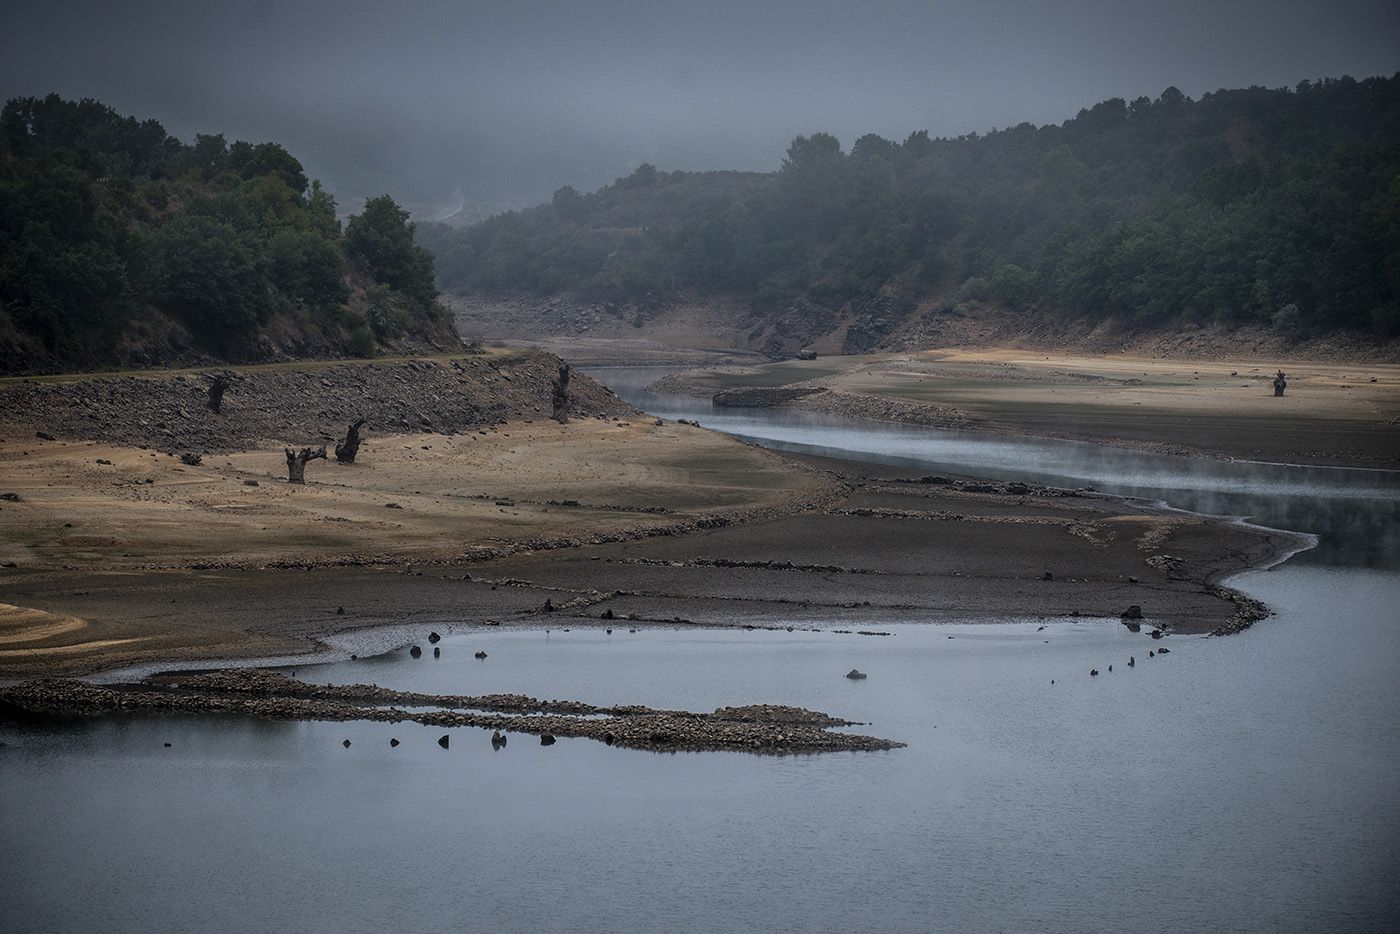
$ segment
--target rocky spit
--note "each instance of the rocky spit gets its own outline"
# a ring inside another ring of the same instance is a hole
[[[550,353],[529,352],[391,361],[255,367],[150,375],[85,376],[73,379],[25,379],[0,383],[0,437],[33,437],[37,425],[47,434],[62,439],[93,440],[181,453],[242,451],[266,440],[297,445],[331,443],[344,436],[348,422],[364,417],[368,431],[386,434],[459,433],[513,420],[550,419],[552,387],[561,361]],[[576,372],[570,384],[570,417],[634,417],[640,414],[599,382]],[[218,415],[209,410],[207,390],[219,373],[229,381]]]
[[[599,707],[569,700],[542,700],[522,695],[435,695],[397,691],[373,685],[313,685],[279,673],[254,669],[233,669],[206,673],[153,676],[137,684],[104,686],[68,679],[33,680],[0,689],[0,701],[34,713],[174,712],[245,715],[277,720],[412,722],[442,728],[469,727],[553,737],[583,737],[622,747],[658,751],[735,751],[768,754],[890,750],[905,745],[896,741],[830,730],[856,724],[815,711],[779,705],[726,706],[709,714],[634,706]],[[427,708],[409,711],[393,705]]]

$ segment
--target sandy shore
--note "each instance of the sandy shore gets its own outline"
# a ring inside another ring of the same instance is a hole
[[[434,432],[371,433],[355,465],[313,460],[304,487],[287,484],[281,446],[265,442],[210,453],[197,466],[123,436],[119,444],[101,433],[158,427],[108,414],[69,419],[72,433],[46,440],[11,418],[0,461],[0,678],[84,674],[130,666],[326,653],[326,638],[374,652],[425,634],[476,626],[631,625],[878,627],[881,623],[1021,617],[1115,617],[1140,605],[1143,632],[1228,633],[1259,619],[1262,609],[1217,586],[1230,572],[1270,563],[1299,546],[1298,537],[1174,512],[1116,497],[780,455],[698,428],[631,414],[576,419],[565,425],[535,418],[556,363],[538,354],[495,361],[404,363],[316,373],[316,387],[347,394],[366,379],[394,395],[383,420],[412,405],[409,421],[457,419]],[[753,371],[766,386],[816,379],[841,386],[842,397],[939,406],[993,398],[989,411],[1004,412],[1062,388],[1120,405],[1146,391],[1162,426],[1171,412],[1192,411],[1168,385],[1209,396],[1206,386],[1163,371],[1146,387],[1122,359],[1110,378],[1101,363],[973,356],[904,356],[782,364]],[[290,374],[246,377],[246,431],[275,420]],[[1308,394],[1345,393],[1342,373],[1304,373],[1300,411],[1331,411]],[[198,389],[187,374],[149,383],[161,414]],[[104,382],[69,381],[61,393],[108,413]],[[1362,397],[1385,409],[1400,375],[1384,369]],[[495,385],[509,384],[517,416],[502,422]],[[405,390],[415,369],[441,389],[420,398]],[[1226,419],[1260,404],[1255,391],[1246,401],[1217,405]],[[599,387],[590,407],[622,405]],[[696,377],[720,382],[754,375],[729,371]],[[203,425],[187,406],[171,424]],[[23,383],[29,405],[51,390]]]
[[[111,474],[76,469],[95,449],[56,442],[42,454],[49,466],[3,514],[24,534],[4,537],[15,566],[0,571],[0,678],[79,674],[143,663],[286,656],[322,650],[329,635],[391,627],[400,641],[477,626],[645,625],[760,626],[805,625],[849,629],[878,628],[879,623],[1020,617],[1116,617],[1132,604],[1143,607],[1145,628],[1190,633],[1227,630],[1253,622],[1258,610],[1214,585],[1231,571],[1272,562],[1299,543],[1293,537],[1176,513],[1109,496],[909,474],[833,461],[800,463],[688,426],[585,423],[561,426],[509,426],[460,450],[421,438],[387,440],[354,470],[327,465],[299,490],[264,475],[256,488],[239,480],[268,452],[250,452],[195,471],[158,457],[150,467],[133,451],[130,470],[159,471],[152,501],[128,499]],[[32,454],[0,457],[0,475],[13,487],[15,462],[29,470]]]
[[[783,404],[820,411],[1035,436],[1085,440],[1167,452],[1298,463],[1400,468],[1400,365],[1286,362],[1289,386],[1284,398],[1272,397],[1273,361],[1156,359],[1127,355],[1079,355],[1005,349],[959,349],[856,357],[840,357],[693,371],[670,378],[665,388],[707,396],[741,387],[798,387],[819,390]]]

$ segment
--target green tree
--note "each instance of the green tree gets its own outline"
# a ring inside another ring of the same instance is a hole
[[[437,298],[431,253],[416,245],[414,238],[415,225],[408,221],[409,213],[401,208],[387,194],[367,201],[361,214],[350,218],[345,232],[345,247],[348,258],[362,267],[378,282],[389,286],[425,305],[431,305]]]

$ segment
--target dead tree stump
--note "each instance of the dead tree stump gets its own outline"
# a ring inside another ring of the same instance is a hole
[[[224,393],[230,388],[231,384],[228,374],[220,373],[213,376],[212,381],[208,389],[208,397],[207,401],[208,407],[213,414],[220,414]]]
[[[324,446],[318,449],[304,448],[295,454],[290,448],[284,448],[288,471],[288,482],[295,484],[304,484],[304,478],[305,466],[308,461],[316,459],[324,459],[328,456],[326,450]]]
[[[348,426],[348,430],[344,439],[336,444],[334,450],[335,458],[339,463],[346,464],[354,463],[361,442],[360,429],[366,422],[366,418],[359,418]]]
[[[1283,396],[1287,385],[1285,374],[1282,370],[1279,370],[1273,382],[1273,396],[1278,397]]]
[[[553,381],[552,394],[553,411],[552,418],[561,424],[568,423],[568,412],[571,402],[569,390],[570,368],[569,364],[562,364],[559,369],[558,377]]]

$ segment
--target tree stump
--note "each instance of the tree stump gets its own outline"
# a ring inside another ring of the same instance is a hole
[[[366,422],[366,418],[359,418],[348,426],[348,430],[344,439],[335,445],[334,452],[336,461],[343,464],[350,464],[354,463],[361,442],[360,429]]]
[[[571,402],[569,390],[569,383],[571,370],[569,364],[562,364],[559,369],[558,376],[553,382],[552,400],[553,406],[552,418],[561,424],[566,424],[568,420],[568,410]]]
[[[288,471],[288,482],[295,484],[304,484],[304,478],[305,466],[308,461],[316,459],[324,459],[328,456],[326,450],[324,446],[318,449],[304,448],[295,454],[290,448],[284,448]]]
[[[1287,385],[1285,374],[1282,370],[1279,370],[1273,382],[1273,396],[1278,397],[1283,396]]]
[[[221,373],[213,375],[211,384],[208,389],[208,397],[207,401],[208,407],[213,414],[220,414],[224,393],[232,386],[228,374]]]

